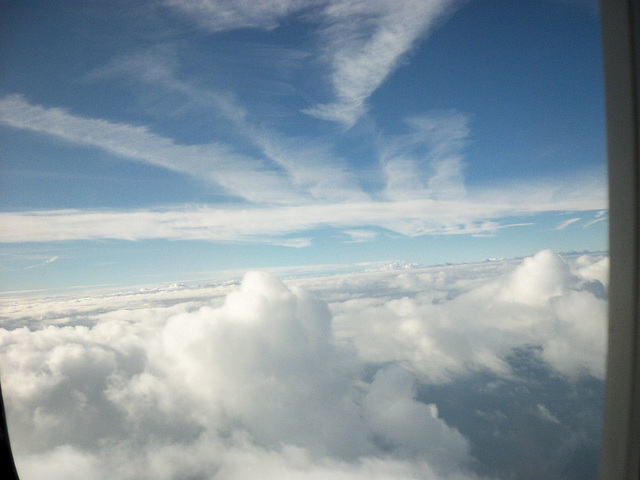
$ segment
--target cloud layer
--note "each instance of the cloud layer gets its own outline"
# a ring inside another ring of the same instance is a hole
[[[604,376],[608,258],[600,256],[562,258],[547,250],[524,260],[453,266],[379,269],[369,272],[291,279],[286,283],[264,272],[248,272],[241,283],[194,289],[180,286],[125,295],[75,299],[20,301],[21,308],[11,308],[12,301],[4,301],[0,346],[0,361],[11,435],[21,478],[77,478],[94,479],[113,478],[295,478],[378,479],[474,478],[474,444],[440,413],[441,404],[419,395],[418,386],[456,385],[482,375],[515,382],[520,375],[511,358],[518,351],[529,351],[553,373],[571,383]],[[565,421],[549,400],[532,405],[532,414],[551,429]]]

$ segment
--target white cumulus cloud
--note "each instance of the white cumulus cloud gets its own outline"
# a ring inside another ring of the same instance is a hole
[[[242,282],[197,288],[180,285],[93,297],[3,300],[0,334],[0,365],[11,437],[21,478],[71,478],[80,470],[84,479],[129,478],[282,478],[391,479],[474,478],[471,441],[440,414],[442,403],[420,395],[419,386],[455,385],[482,373],[510,382],[519,377],[511,357],[526,350],[553,375],[571,382],[586,377],[603,379],[606,336],[606,289],[601,281],[607,269],[606,255],[560,256],[547,250],[526,259],[445,266],[393,268],[282,280],[263,272],[247,272]],[[560,421],[558,414],[540,401],[529,409],[549,425]]]
[[[47,467],[50,478],[60,478],[81,467],[86,478],[102,478],[115,474],[120,478],[175,478],[190,474],[222,479],[241,478],[264,471],[267,478],[321,478],[391,478],[441,478],[456,474],[461,478],[477,478],[468,471],[470,459],[468,441],[439,417],[436,409],[415,400],[415,376],[398,366],[381,370],[369,383],[361,379],[361,365],[353,350],[334,341],[328,304],[299,287],[290,287],[265,272],[246,273],[241,286],[229,292],[222,306],[178,304],[171,307],[116,310],[92,316],[91,325],[78,325],[79,316],[67,326],[49,326],[32,332],[25,327],[0,331],[1,364],[16,458],[22,478],[35,478]]]

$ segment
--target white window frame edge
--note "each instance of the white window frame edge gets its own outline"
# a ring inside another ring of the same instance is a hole
[[[609,236],[610,269],[608,346],[605,406],[600,473],[601,480],[639,479],[640,443],[640,334],[638,322],[640,284],[639,279],[640,238],[639,221],[640,200],[639,173],[638,75],[640,66],[638,42],[640,35],[640,2],[636,0],[601,0],[601,6],[606,98],[610,215]]]

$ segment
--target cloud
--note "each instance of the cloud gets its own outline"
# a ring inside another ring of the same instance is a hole
[[[331,2],[324,12],[327,25],[322,32],[322,41],[325,45],[326,56],[331,69],[330,77],[336,99],[334,103],[322,104],[306,109],[305,113],[322,119],[340,122],[348,127],[352,126],[366,110],[366,101],[372,94],[400,64],[404,56],[452,7],[453,1],[436,1],[428,2],[408,0],[391,3],[384,2],[344,1]]]
[[[234,125],[234,131],[259,149],[266,159],[286,172],[293,187],[318,200],[346,201],[367,199],[366,195],[359,186],[357,180],[347,167],[346,162],[335,155],[325,142],[315,142],[310,140],[287,138],[272,129],[248,121],[248,111],[238,104],[231,94],[198,87],[178,77],[176,55],[172,52],[154,50],[116,58],[106,65],[93,71],[88,78],[101,79],[124,75],[151,86],[160,87],[166,90],[186,96],[192,104],[213,108],[215,112]]]
[[[54,136],[73,143],[92,146],[127,159],[146,163],[208,180],[222,187],[228,193],[252,201],[274,203],[300,202],[304,197],[293,191],[287,179],[271,170],[261,161],[236,153],[229,146],[218,143],[199,145],[181,145],[151,132],[149,128],[77,116],[59,108],[47,108],[29,103],[20,95],[9,95],[0,100],[0,122],[15,128],[25,129]]]
[[[386,176],[385,196],[390,199],[429,198],[448,200],[463,198],[466,194],[463,170],[462,151],[469,133],[467,116],[455,111],[437,112],[427,115],[411,118],[406,121],[411,130],[409,134],[399,135],[381,143],[380,161]]]
[[[571,281],[569,265],[551,250],[543,250],[532,257],[526,258],[514,272],[510,280],[501,293],[503,299],[507,301],[514,301],[534,306],[544,305],[550,297],[565,295]]]
[[[31,269],[46,265],[53,262],[57,261],[60,258],[57,256],[55,256],[41,263],[34,265],[26,267],[25,269]]]
[[[227,145],[219,143],[196,145],[180,145],[169,139],[155,134],[145,127],[114,123],[104,120],[79,117],[59,108],[47,108],[29,103],[21,95],[12,95],[0,100],[0,121],[13,127],[47,134],[75,143],[93,146],[130,160],[143,162],[206,180],[222,187],[224,192],[254,202],[282,204],[307,202],[314,199],[334,201],[363,200],[369,198],[359,187],[355,178],[348,173],[343,161],[335,158],[325,146],[308,142],[286,140],[274,132],[253,126],[245,120],[243,110],[223,95],[206,91],[204,95],[227,118],[236,124],[240,132],[261,149],[265,157],[265,161],[236,153]],[[158,83],[168,88],[185,93],[202,101],[203,93],[174,78],[170,67],[147,56],[135,56],[107,66],[102,72],[95,72],[95,76],[112,74],[121,69],[135,68],[146,82]]]
[[[267,0],[256,2],[241,0],[226,1],[214,0],[195,1],[191,0],[164,0],[164,5],[180,12],[207,30],[214,32],[245,28],[257,28],[270,30],[278,26],[281,19],[288,15],[324,2],[309,0]]]
[[[286,139],[275,133],[250,124],[232,103],[228,109],[229,118],[252,143],[263,150],[265,161],[239,155],[220,144],[180,145],[145,128],[76,116],[57,108],[47,108],[31,104],[18,94],[0,99],[0,121],[14,127],[44,133],[76,143],[92,146],[134,161],[140,161],[208,180],[224,189],[226,193],[261,205],[241,208],[237,202],[218,206],[185,206],[132,211],[42,211],[0,214],[6,228],[0,236],[2,242],[33,241],[53,241],[108,238],[135,240],[157,238],[181,240],[213,240],[229,242],[258,242],[299,246],[309,245],[309,234],[290,238],[316,228],[330,227],[350,230],[374,227],[409,236],[441,234],[493,235],[499,229],[523,223],[500,224],[500,218],[531,215],[546,212],[601,210],[607,206],[606,187],[601,177],[578,175],[570,184],[547,178],[482,189],[465,185],[461,152],[468,134],[467,117],[457,112],[435,113],[409,119],[410,132],[381,141],[380,159],[386,178],[385,190],[368,195],[363,192],[346,166],[325,147]],[[177,81],[168,73],[169,85]]]
[[[219,442],[202,440],[190,445],[159,446],[144,452],[143,458],[132,458],[129,452],[120,452],[120,462],[107,466],[97,461],[97,457],[72,447],[62,447],[41,455],[30,455],[20,470],[21,478],[39,478],[43,475],[54,480],[85,478],[92,480],[96,478],[111,478],[114,474],[121,478],[132,478],[168,480],[176,478],[211,478],[217,480],[242,480],[250,478],[258,478],[268,480],[366,480],[410,480],[442,478],[425,463],[413,463],[385,458],[366,458],[356,463],[351,463],[327,460],[316,464],[304,450],[286,445],[280,452],[241,443],[233,447]],[[455,480],[476,479],[479,477],[468,475],[455,475]],[[222,453],[225,457],[224,462],[215,461]]]
[[[574,223],[581,220],[580,216],[576,218],[572,218],[562,222],[554,229],[557,230],[562,230],[573,223]]]
[[[606,350],[606,299],[604,286],[591,275],[581,276],[589,271],[586,257],[568,262],[547,249],[518,263],[496,262],[465,267],[414,269],[400,273],[396,272],[340,279],[340,289],[352,294],[338,297],[331,303],[336,333],[339,338],[351,339],[357,349],[360,358],[372,363],[400,362],[425,381],[431,383],[446,383],[471,371],[487,371],[508,378],[514,373],[507,360],[515,348],[540,347],[539,358],[559,372],[572,378],[587,374],[600,378],[604,378],[604,358]],[[603,266],[606,259],[588,258],[589,267]],[[377,295],[372,294],[373,284]]]
[[[32,332],[26,327],[0,331],[0,356],[4,370],[3,383],[15,454],[21,478],[36,478],[46,467],[49,478],[61,478],[80,467],[85,478],[172,478],[190,476],[224,479],[243,479],[262,471],[261,478],[478,478],[467,470],[471,460],[467,439],[441,419],[436,407],[416,401],[415,376],[400,367],[381,368],[370,381],[362,381],[361,365],[350,348],[335,342],[327,304],[299,287],[288,287],[275,277],[261,272],[247,272],[241,286],[229,292],[221,305],[180,303],[169,307],[126,308],[95,314],[90,325],[49,326]]]
[[[553,423],[560,424],[559,420],[554,416],[544,404],[539,403],[539,404],[535,405],[537,406],[537,412],[540,418]]]
[[[547,212],[596,210],[606,204],[606,186],[572,186],[568,191],[560,186],[554,188],[547,182],[522,186],[518,194],[496,189],[491,197],[468,194],[464,199],[441,200],[431,199],[304,204],[299,206],[245,207],[188,206],[151,210],[110,211],[106,210],[64,210],[0,213],[0,221],[4,227],[0,235],[0,242],[35,242],[89,239],[114,239],[137,240],[159,238],[177,240],[207,240],[231,242],[243,242],[282,243],[284,236],[323,227],[346,228],[378,227],[407,236],[452,234],[487,234],[506,227],[495,220],[506,217],[523,216]],[[591,187],[589,197],[583,194]]]
[[[607,256],[589,255],[562,258],[547,250],[526,259],[445,266],[393,268],[282,280],[263,272],[247,272],[242,282],[195,288],[180,285],[92,297],[3,300],[0,334],[0,361],[10,433],[21,478],[73,478],[73,471],[81,471],[84,478],[213,478],[217,479],[278,478],[477,479],[472,451],[483,451],[451,423],[461,417],[443,417],[453,400],[427,393],[446,385],[463,390],[465,399],[480,394],[464,385],[480,381],[483,402],[490,398],[492,387],[503,403],[512,397],[499,385],[513,384],[519,393],[542,383],[538,378],[530,386],[519,376],[537,367],[553,378],[553,388],[526,407],[546,426],[561,422],[570,433],[580,428],[561,410],[548,405],[573,405],[576,389],[585,378],[603,379],[606,332],[605,288],[595,279],[606,264]],[[523,352],[530,356],[528,370],[518,370]],[[561,382],[568,382],[569,397],[558,397]],[[513,442],[512,433],[504,432],[504,442]],[[512,412],[499,428],[508,427]]]
[[[606,210],[602,210],[598,212],[597,212],[594,219],[591,220],[583,225],[583,228],[587,228],[591,226],[596,223],[603,221],[608,221],[608,217],[606,216],[607,212]]]
[[[185,15],[201,27],[212,32],[218,32],[242,28],[274,29],[286,17],[304,12],[318,27],[318,40],[321,50],[320,58],[328,64],[330,71],[328,78],[334,91],[335,101],[331,103],[321,104],[305,109],[304,113],[326,120],[336,121],[348,127],[352,126],[366,110],[366,101],[385,80],[401,63],[404,57],[452,7],[455,2],[448,0],[429,1],[403,0],[395,3],[333,0],[273,0],[262,2],[257,6],[252,2],[239,1],[225,2],[216,1],[168,0],[164,4]]]
[[[592,372],[600,378],[604,378],[604,370],[603,359],[606,352],[606,321],[607,315],[606,302],[598,298],[589,291],[571,291],[554,303],[554,314],[555,318],[554,331],[555,335],[549,337],[543,345],[542,358],[556,367],[559,371],[572,375],[578,375],[584,372]]]
[[[355,230],[345,230],[341,232],[347,235],[351,238],[350,242],[358,243],[370,241],[374,239],[378,236],[378,232],[370,230],[362,229],[357,229]]]
[[[361,188],[355,174],[351,171],[344,160],[337,157],[325,144],[299,139],[287,139],[275,132],[262,127],[256,127],[247,123],[239,125],[243,134],[255,145],[259,147],[265,156],[285,170],[291,179],[293,185],[308,193],[315,199],[322,201],[340,201],[351,202],[368,200],[369,196]]]
[[[609,258],[605,257],[599,260],[594,262],[592,258],[586,254],[577,258],[574,267],[577,275],[586,280],[600,282],[603,286],[608,286],[609,282]]]

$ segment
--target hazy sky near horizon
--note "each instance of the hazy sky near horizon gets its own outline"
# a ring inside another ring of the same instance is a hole
[[[547,247],[557,251],[607,250],[607,218],[604,108],[599,17],[591,2],[548,1],[519,2],[267,0],[259,2],[225,1],[152,0],[133,2],[2,2],[0,109],[0,201],[2,290],[7,291],[46,289],[95,284],[132,284],[197,279],[217,270],[402,260],[426,264],[529,255]]]

